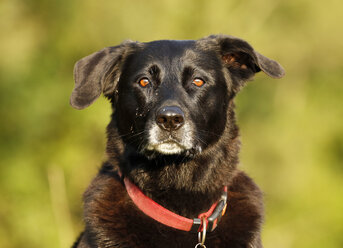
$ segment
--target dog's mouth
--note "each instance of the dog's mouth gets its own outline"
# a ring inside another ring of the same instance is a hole
[[[179,154],[187,150],[187,148],[174,138],[172,137],[170,137],[166,139],[157,143],[151,143],[147,146],[147,150],[160,152],[160,153],[168,155],[175,154]]]
[[[149,130],[149,134],[147,138],[147,143],[144,149],[148,153],[152,152],[152,154],[158,155],[158,153],[164,155],[172,155],[185,154],[194,147],[193,137],[193,133],[189,124],[185,123],[182,127],[176,130],[170,130],[170,131],[160,128],[157,124],[153,123],[150,127],[146,128]]]

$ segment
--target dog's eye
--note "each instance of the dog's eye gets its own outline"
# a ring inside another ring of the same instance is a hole
[[[205,83],[203,80],[199,78],[195,78],[192,83],[198,87],[202,87]]]
[[[142,87],[146,87],[150,82],[147,78],[143,78],[139,80],[139,85]]]

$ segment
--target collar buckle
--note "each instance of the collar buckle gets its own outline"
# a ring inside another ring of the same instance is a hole
[[[199,218],[194,218],[192,227],[190,231],[194,233],[199,232],[205,228],[206,228],[206,231],[211,232],[216,228],[223,215],[225,214],[227,207],[227,187],[225,187],[222,195],[221,198],[210,216],[207,216],[206,213],[204,214],[199,215]],[[203,224],[206,223],[206,225]]]

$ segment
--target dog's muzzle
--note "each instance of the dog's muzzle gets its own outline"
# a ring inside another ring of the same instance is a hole
[[[157,110],[156,113],[154,122],[149,130],[149,143],[147,147],[148,150],[152,150],[159,152],[163,154],[179,154],[187,150],[191,149],[193,145],[192,140],[192,132],[189,123],[186,122],[185,115],[181,108],[177,106],[164,106]]]

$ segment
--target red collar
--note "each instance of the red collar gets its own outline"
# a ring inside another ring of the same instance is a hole
[[[199,232],[202,231],[203,221],[206,221],[206,231],[213,231],[216,227],[218,223],[221,218],[225,213],[227,205],[227,188],[225,185],[221,199],[217,202],[213,204],[207,212],[199,214],[197,218],[191,219],[178,215],[163,207],[148,197],[135,185],[127,178],[123,179],[128,194],[137,207],[144,213],[148,216],[157,221],[167,226],[177,229],[185,231]]]

